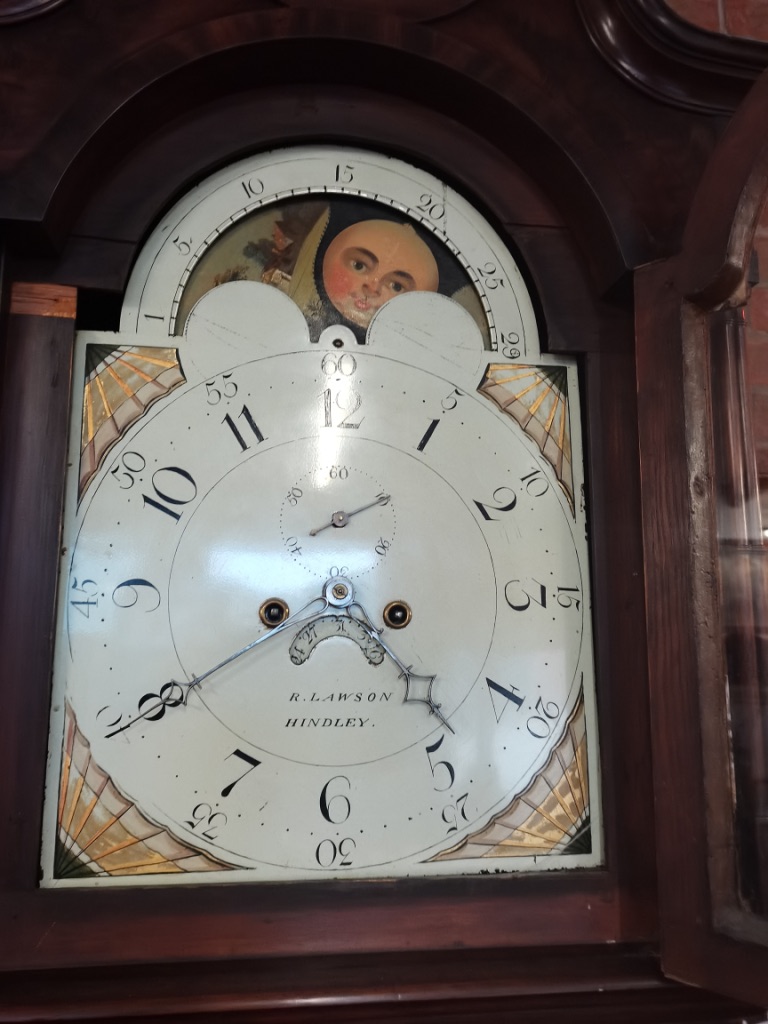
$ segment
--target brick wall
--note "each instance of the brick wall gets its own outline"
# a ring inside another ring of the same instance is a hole
[[[768,0],[666,0],[667,6],[682,18],[701,28],[711,31],[735,36],[752,38],[762,41],[768,41]]]
[[[755,241],[758,256],[760,281],[754,288],[746,310],[747,330],[747,384],[752,396],[752,416],[758,472],[760,478],[762,515],[764,531],[768,526],[768,206],[764,211]],[[737,37],[746,37],[768,43],[768,0],[665,0],[668,7],[680,17],[700,28]]]

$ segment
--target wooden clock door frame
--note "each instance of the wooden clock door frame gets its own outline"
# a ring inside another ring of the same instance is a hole
[[[718,561],[716,511],[718,474],[740,477],[755,455],[744,412],[742,311],[749,297],[749,275],[754,233],[768,194],[768,75],[762,75],[730,123],[708,165],[692,205],[681,254],[675,258],[637,271],[636,290],[640,449],[647,591],[649,678],[652,714],[663,967],[669,976],[768,1004],[768,921],[748,911],[738,894],[732,760],[723,639],[722,585]],[[752,496],[741,484],[733,500],[745,507]],[[727,418],[738,424],[727,439],[723,435]],[[660,532],[657,510],[663,508],[666,528]],[[658,458],[659,444],[664,444],[664,460]]]

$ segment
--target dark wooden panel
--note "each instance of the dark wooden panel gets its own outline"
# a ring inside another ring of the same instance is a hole
[[[625,934],[656,936],[658,927],[653,796],[648,767],[648,752],[651,747],[651,726],[648,708],[643,550],[639,508],[639,467],[637,457],[636,388],[630,326],[610,319],[603,329],[610,334],[605,341],[606,352],[587,358],[584,395],[589,459],[587,467],[589,526],[592,549],[592,571],[598,694],[600,713],[606,838],[610,863],[615,864],[621,895],[622,926]]]
[[[493,879],[416,885],[407,883],[316,885],[205,886],[191,891],[180,887],[80,892],[34,891],[38,832],[27,827],[21,843],[24,824],[38,825],[39,810],[34,807],[14,831],[25,860],[18,862],[9,854],[9,870],[21,891],[5,893],[0,904],[5,933],[0,941],[0,961],[8,968],[23,969],[95,963],[111,963],[215,958],[225,953],[234,957],[392,951],[404,946],[416,950],[534,945],[619,941],[624,937],[615,887],[610,876],[576,875],[534,882],[513,878],[503,887]],[[13,776],[20,788],[25,782],[17,771]],[[38,742],[35,748],[38,771],[41,759]]]
[[[296,961],[279,959],[212,965],[192,971],[188,965],[99,971],[76,970],[56,975],[20,974],[7,989],[0,1020],[16,1020],[20,1010],[37,1020],[71,1019],[104,1021],[119,1007],[121,1019],[177,1022],[231,1020],[301,1024],[313,1022],[440,1021],[470,1024],[486,1020],[512,1021],[516,1024],[545,1024],[563,1015],[568,1022],[646,1024],[755,1022],[763,1019],[760,1010],[665,981],[660,975],[657,960],[643,948],[564,949],[547,953],[520,950],[513,956],[499,951],[382,955],[374,961],[363,956]]]
[[[117,241],[103,237],[73,237],[67,241],[61,252],[53,256],[32,255],[26,258],[16,251],[14,261],[14,276],[21,280],[60,284],[77,288],[94,289],[113,293],[119,296],[124,288],[126,280],[136,254],[136,244],[131,242]]]
[[[207,105],[222,114],[248,90],[268,90],[278,106],[283,89],[304,84],[309,94],[270,136],[260,124],[273,118],[268,109],[256,109],[235,150],[212,152],[212,160],[233,158],[248,149],[293,138],[298,117],[304,136],[375,141],[376,121],[360,126],[355,107],[367,90],[419,105],[426,114],[421,152],[432,149],[429,116],[445,117],[484,138],[546,190],[579,239],[584,257],[607,288],[622,273],[615,251],[629,267],[677,250],[691,194],[722,128],[722,121],[651,101],[616,75],[591,42],[571,0],[522,9],[497,0],[479,0],[425,25],[335,10],[254,8],[243,0],[207,0],[161,8],[140,0],[105,17],[97,0],[82,0],[75,15],[67,5],[43,19],[6,29],[8,75],[21,75],[29,52],[38,54],[39,77],[21,105],[10,94],[1,115],[8,125],[2,216],[18,244],[59,247],[92,194],[92,181],[106,179],[146,142],[192,122]],[[344,103],[331,120],[313,95],[331,89]],[[165,177],[165,164],[156,165],[157,181]]]
[[[0,776],[3,780],[1,802],[0,882],[5,890],[33,888],[39,856],[39,830],[45,763],[55,586],[57,576],[63,476],[66,457],[67,418],[74,321],[70,318],[11,313],[8,320],[0,440],[0,478],[3,484],[0,500],[0,568],[1,594],[0,639],[3,703],[7,710],[0,718]],[[13,941],[16,926],[4,914],[4,934]]]
[[[680,931],[680,906],[698,906],[705,919],[698,922],[698,929],[707,929],[707,879],[692,851],[706,850],[700,739],[698,731],[697,657],[694,644],[692,599],[689,582],[691,543],[688,484],[689,474],[682,359],[680,302],[671,284],[669,267],[657,265],[637,274],[637,357],[640,452],[648,626],[648,659],[652,717],[652,749],[659,780],[656,787],[659,882],[663,936],[670,929]],[[689,919],[685,928],[696,929],[695,921]]]

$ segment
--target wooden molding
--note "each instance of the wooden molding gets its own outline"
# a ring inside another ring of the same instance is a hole
[[[763,1019],[760,1011],[698,989],[677,985],[662,978],[656,957],[643,947],[602,946],[582,950],[568,947],[545,952],[522,950],[513,956],[495,950],[451,951],[439,955],[408,953],[383,954],[374,961],[365,957],[320,957],[303,961],[299,969],[292,959],[165,965],[127,965],[118,971],[78,968],[64,972],[31,972],[10,976],[0,1021],[86,1019],[101,1024],[111,1015],[130,1014],[130,1021],[192,1020],[204,1024],[230,1020],[257,1020],[262,1024],[357,1024],[361,1021],[407,1024],[470,1024],[513,1020],[518,1024],[535,1024],[562,1016],[571,1024],[669,1024],[670,1020],[738,1024]]]
[[[62,5],[67,0],[0,0],[0,24],[16,22],[33,18],[46,13]]]
[[[766,176],[768,172],[768,142],[765,131],[765,120],[768,109],[768,73],[764,73],[754,85],[745,101],[729,124],[705,170],[692,202],[679,256],[674,267],[674,281],[680,293],[703,308],[710,310],[724,304],[740,305],[745,301],[753,238],[766,198]]]
[[[691,111],[714,114],[730,114],[736,109],[754,81],[768,65],[768,44],[711,33],[687,23],[674,14],[662,0],[577,0],[577,6],[593,44],[607,62],[624,79],[659,101]]]
[[[407,21],[426,21],[430,19],[447,16],[472,5],[477,0],[390,0],[387,6],[387,16],[395,16]],[[381,0],[282,0],[283,4],[290,8],[324,9],[328,11],[350,11],[358,13],[369,13],[375,15],[381,12]]]

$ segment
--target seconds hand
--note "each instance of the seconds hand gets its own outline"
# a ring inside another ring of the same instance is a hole
[[[314,536],[320,532],[332,526],[338,528],[346,526],[350,518],[359,513],[378,505],[386,505],[392,497],[388,494],[379,494],[375,500],[348,513],[343,511],[337,511],[332,513],[330,521],[321,526],[309,531],[309,536]]]

